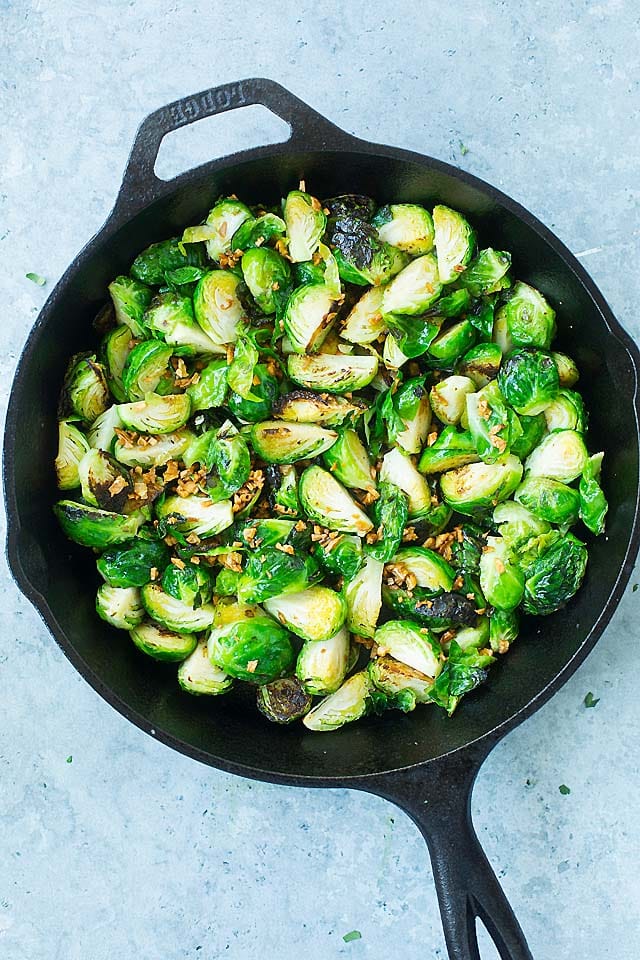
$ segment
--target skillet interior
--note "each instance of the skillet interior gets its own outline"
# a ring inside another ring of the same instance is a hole
[[[267,155],[222,169],[203,168],[179,179],[179,185],[114,231],[101,235],[82,253],[48,303],[24,356],[10,408],[5,454],[6,482],[14,548],[27,581],[17,572],[23,588],[40,609],[68,656],[99,692],[128,717],[181,750],[212,764],[266,779],[325,778],[347,779],[408,766],[448,753],[502,725],[527,706],[588,643],[623,568],[633,535],[638,487],[638,436],[635,407],[635,370],[630,353],[608,327],[603,314],[576,274],[540,233],[486,191],[464,181],[428,159],[413,162],[396,156],[342,152]],[[408,716],[393,714],[362,721],[333,734],[313,735],[299,725],[285,729],[268,723],[234,694],[219,698],[193,698],[179,691],[174,667],[159,665],[137,652],[125,634],[106,625],[94,613],[94,596],[99,580],[86,550],[69,544],[59,531],[50,509],[57,495],[51,464],[55,455],[57,398],[69,352],[96,346],[90,322],[105,298],[106,285],[147,243],[179,233],[184,226],[201,220],[219,193],[236,192],[249,202],[275,201],[302,177],[319,197],[352,190],[373,195],[379,202],[411,200],[429,205],[437,199],[466,213],[478,228],[482,244],[512,251],[516,274],[547,293],[558,312],[559,334],[556,344],[576,358],[582,372],[581,387],[591,414],[589,448],[605,450],[604,483],[610,502],[607,536],[591,542],[586,585],[566,609],[545,620],[524,622],[521,637],[504,662],[492,669],[489,682],[468,698],[451,721],[435,708],[419,708]]]

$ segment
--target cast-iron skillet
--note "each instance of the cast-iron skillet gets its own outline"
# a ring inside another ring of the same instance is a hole
[[[113,212],[63,276],[46,303],[23,351],[10,398],[5,435],[4,468],[10,568],[21,590],[35,606],[69,659],[101,696],[142,729],[195,759],[243,776],[291,785],[355,788],[383,796],[402,807],[419,827],[429,846],[450,958],[479,960],[474,918],[484,921],[503,960],[531,958],[521,930],[481,848],[470,820],[470,793],[480,764],[504,735],[546,701],[578,667],[605,628],[625,588],[638,547],[638,351],[578,261],[552,233],[517,203],[484,182],[443,162],[411,152],[365,142],[345,133],[271,80],[251,79],[208,90],[153,112],[139,128]],[[604,482],[610,504],[606,535],[589,544],[590,556],[585,586],[564,610],[548,618],[525,621],[521,636],[505,661],[492,670],[489,682],[467,699],[452,720],[434,708],[364,720],[331,734],[309,733],[302,725],[280,728],[231,695],[218,699],[188,697],[177,686],[174,670],[142,656],[121,632],[113,630],[94,615],[96,575],[87,553],[65,541],[50,511],[56,495],[52,466],[56,443],[56,403],[69,353],[96,345],[90,322],[105,299],[106,286],[149,242],[179,234],[184,226],[200,222],[219,195],[236,192],[247,202],[276,201],[302,178],[319,198],[356,190],[380,201],[442,202],[464,212],[478,228],[483,244],[512,251],[516,275],[540,288],[558,309],[558,346],[576,358],[582,372],[581,386],[591,413],[590,449],[605,449]],[[285,143],[253,149],[205,164],[167,183],[156,178],[154,167],[161,140],[170,131],[204,117],[252,104],[263,104],[291,125],[291,138]]]

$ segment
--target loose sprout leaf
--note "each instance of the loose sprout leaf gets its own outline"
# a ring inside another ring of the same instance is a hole
[[[594,698],[593,693],[589,691],[584,698],[584,706],[587,708],[593,708],[600,702],[600,698]]]
[[[32,272],[30,272],[25,275],[27,279],[39,286],[44,286],[46,283],[46,278],[39,274]]]
[[[240,337],[235,345],[233,360],[227,371],[227,380],[229,387],[243,399],[259,403],[261,399],[252,391],[254,371],[259,359],[258,351],[248,338]]]

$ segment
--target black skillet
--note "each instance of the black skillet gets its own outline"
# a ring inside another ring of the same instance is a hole
[[[474,918],[483,920],[503,960],[531,958],[522,932],[477,839],[470,817],[470,794],[480,765],[500,739],[558,690],[579,666],[607,625],[627,583],[638,548],[638,473],[639,439],[637,386],[640,354],[579,262],[552,233],[517,203],[484,182],[445,163],[412,152],[365,142],[342,131],[271,80],[249,79],[208,90],[153,112],[139,128],[113,213],[64,274],[43,308],[20,359],[9,403],[4,448],[4,476],[8,521],[8,559],[19,588],[38,610],[68,658],[94,688],[129,720],[174,748],[201,761],[242,776],[291,785],[356,788],[385,797],[405,810],[421,830],[429,847],[450,958],[479,960]],[[541,289],[558,309],[559,345],[578,360],[582,373],[581,387],[591,412],[590,448],[605,450],[604,484],[610,501],[607,535],[591,543],[586,585],[566,608],[549,619],[529,620],[509,657],[492,671],[489,682],[466,700],[452,720],[435,708],[365,720],[331,734],[310,733],[303,727],[283,728],[273,725],[230,695],[218,700],[185,696],[176,685],[175,672],[140,655],[126,637],[95,617],[94,600],[97,578],[85,551],[66,542],[54,521],[50,507],[56,496],[52,469],[56,440],[56,401],[69,353],[96,345],[90,322],[105,299],[106,284],[150,242],[181,233],[182,227],[201,221],[218,195],[238,192],[246,202],[275,201],[303,179],[318,197],[356,191],[386,201],[442,202],[464,212],[477,227],[484,243],[512,251],[517,275]],[[252,104],[263,104],[292,126],[287,143],[256,148],[205,164],[166,183],[155,176],[154,163],[165,134],[201,118]]]

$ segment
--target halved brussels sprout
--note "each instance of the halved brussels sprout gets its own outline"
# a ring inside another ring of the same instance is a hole
[[[117,629],[129,630],[135,627],[145,619],[145,611],[142,604],[139,590],[133,586],[124,588],[111,586],[105,583],[98,590],[96,598],[96,611],[102,619]]]
[[[370,344],[386,331],[386,323],[382,314],[382,303],[385,286],[374,286],[365,292],[348,314],[340,331],[341,338],[349,342],[364,345]]]
[[[295,546],[300,545],[308,546],[308,536],[304,537],[305,531],[298,533],[296,522],[290,519],[274,518],[251,519],[236,523],[229,533],[230,542],[237,541],[253,549],[271,547],[278,543],[289,543]]]
[[[588,458],[588,454],[581,434],[572,430],[561,430],[547,435],[528,457],[525,465],[528,477],[545,477],[563,482],[568,483],[580,476],[585,468]]]
[[[162,580],[162,589],[168,594],[178,600],[192,607],[198,607],[211,601],[212,595],[212,584],[210,572],[204,567],[188,563],[177,566],[171,563],[165,568]]]
[[[122,381],[125,394],[130,401],[143,400],[147,394],[156,392],[157,388],[162,382],[173,387],[173,374],[169,364],[173,351],[172,347],[159,340],[148,340],[138,344],[128,353],[122,372]],[[161,392],[172,392],[168,389]]]
[[[213,270],[203,276],[195,289],[193,301],[195,318],[200,328],[214,343],[222,345],[235,342],[238,338],[241,325],[245,318],[245,312],[238,295],[238,288],[241,281],[236,275],[226,270]]]
[[[260,603],[273,597],[279,597],[284,594],[296,593],[304,590],[322,578],[318,565],[313,557],[301,549],[297,551],[292,544],[284,544],[294,552],[287,552],[282,549],[283,543],[272,546],[263,546],[248,555],[244,569],[238,581],[237,591],[238,599],[243,602]]]
[[[269,417],[272,412],[272,406],[278,395],[279,388],[278,381],[269,371],[265,364],[257,363],[253,370],[251,393],[256,399],[249,399],[244,397],[232,390],[227,401],[228,409],[240,420],[252,423],[256,423]]]
[[[299,484],[299,495],[301,506],[308,517],[315,522],[329,529],[363,536],[374,527],[371,521],[346,490],[331,473],[313,464],[303,472]]]
[[[502,359],[502,352],[499,346],[493,343],[481,343],[472,348],[456,363],[455,370],[457,374],[465,376],[471,379],[479,390],[491,380],[497,377]]]
[[[433,474],[457,468],[475,462],[479,459],[472,435],[468,431],[462,432],[451,426],[443,430],[432,445],[425,448],[419,462],[419,470],[426,474]]]
[[[456,211],[443,205],[436,205],[433,211],[433,219],[437,257],[438,272],[441,283],[449,283],[458,279],[471,259],[475,244],[475,233],[465,219]]]
[[[287,464],[319,455],[330,447],[336,442],[338,435],[335,431],[325,429],[314,424],[286,422],[275,420],[255,424],[252,428],[249,437],[256,454],[267,463]]]
[[[212,260],[219,262],[221,255],[237,248],[233,246],[237,229],[247,221],[253,219],[250,209],[244,204],[234,198],[224,198],[214,205],[206,218],[206,235],[201,236],[191,232],[201,229],[197,227],[186,230],[183,236],[183,243],[189,243],[197,239],[205,239],[207,252]]]
[[[429,253],[433,247],[434,239],[434,227],[431,214],[421,205],[404,203],[384,206],[378,210],[372,221],[381,240],[416,257]]]
[[[439,298],[442,287],[438,274],[437,260],[433,254],[426,254],[414,260],[402,269],[385,288],[382,300],[382,314],[416,315],[423,313]]]
[[[257,693],[256,704],[261,713],[269,720],[281,724],[287,724],[303,717],[308,713],[312,706],[312,698],[305,690],[300,681],[295,677],[287,677],[259,686]]]
[[[370,679],[376,688],[390,697],[401,695],[408,705],[403,708],[406,712],[415,708],[416,703],[430,703],[430,691],[433,686],[433,679],[425,676],[418,671],[388,656],[380,656],[375,659],[370,660],[367,668]]]
[[[465,651],[475,648],[485,647],[489,640],[490,633],[489,618],[485,616],[479,616],[475,626],[462,628],[456,632],[455,641],[462,650]]]
[[[346,616],[346,605],[342,596],[325,586],[311,586],[299,592],[285,594],[264,600],[263,605],[267,612],[296,635],[307,641],[326,641],[337,633],[343,626]]]
[[[394,659],[416,670],[424,676],[433,680],[438,676],[442,667],[441,653],[439,645],[427,628],[419,628],[415,623],[405,620],[391,620],[376,630],[374,639],[380,656],[389,655]]]
[[[600,472],[604,454],[600,452],[590,457],[583,471],[579,485],[579,512],[580,518],[586,527],[595,535],[599,535],[604,531],[605,517],[608,510],[608,503],[599,483]]]
[[[460,281],[473,297],[477,297],[494,292],[502,288],[501,283],[511,265],[511,254],[507,252],[494,250],[490,247],[480,251],[467,267],[460,277]]]
[[[145,314],[145,322],[156,337],[160,337],[168,344],[178,348],[173,352],[184,355],[225,353],[224,347],[211,339],[196,322],[191,298],[171,291],[160,294],[155,298]]]
[[[388,244],[380,242],[374,234],[364,234],[356,238],[360,247],[355,247],[349,242],[341,246],[336,245],[334,254],[341,279],[346,282],[363,286],[370,285],[377,286],[386,284],[405,267],[409,259],[408,255]],[[345,235],[338,233],[334,233],[332,243]],[[370,225],[366,225],[369,230],[374,230]]]
[[[342,627],[331,636],[323,639],[309,640],[305,643],[298,657],[296,668],[296,674],[308,694],[323,696],[333,693],[341,686],[348,671],[350,656],[350,645],[349,634],[346,628]]]
[[[530,417],[521,415],[518,419],[520,424],[521,434],[515,438],[511,438],[510,452],[517,456],[522,460],[526,458],[540,442],[546,431],[546,423],[544,414],[540,414]]]
[[[255,684],[266,684],[284,676],[291,671],[294,661],[294,652],[289,632],[280,624],[267,615],[257,606],[244,603],[221,603],[216,606],[214,623],[208,638],[208,649],[210,660],[231,676]]]
[[[198,380],[187,387],[186,393],[190,397],[192,413],[202,410],[214,409],[224,405],[228,388],[226,375],[228,367],[226,360],[213,360],[199,372]]]
[[[283,214],[286,225],[286,230],[289,241],[288,253],[293,263],[311,260],[325,231],[326,219],[322,206],[317,199],[307,193],[300,190],[293,190],[287,195],[284,205]]]
[[[144,607],[150,617],[161,626],[167,629],[184,633],[195,633],[208,629],[213,624],[215,611],[213,606],[207,603],[195,608],[190,604],[176,598],[165,592],[159,584],[151,582],[141,587],[141,596]]]
[[[407,454],[416,454],[420,453],[428,435],[431,424],[431,407],[429,399],[429,394],[424,385],[424,378],[419,377],[410,380],[399,387],[393,397],[393,403],[400,419],[404,424],[405,429],[396,431],[393,439],[397,445],[401,447]]]
[[[508,299],[496,313],[493,334],[493,340],[500,346],[504,353],[510,353],[514,347],[530,346],[548,350],[556,331],[555,312],[539,291],[523,282],[517,282],[508,295]]]
[[[121,420],[125,427],[132,430],[159,435],[172,433],[184,426],[191,413],[191,403],[190,398],[186,393],[161,396],[154,394],[147,394],[146,399],[119,405],[118,412]]]
[[[508,650],[510,646],[517,638],[519,631],[519,618],[516,610],[505,610],[495,609],[489,619],[490,637],[490,646],[493,651],[504,655]]]
[[[137,280],[153,286],[160,286],[165,282],[167,273],[187,266],[204,266],[204,249],[198,244],[193,246],[188,250],[184,249],[179,238],[173,238],[152,244],[140,253],[133,262],[130,271],[131,275]]]
[[[173,459],[180,459],[186,450],[193,436],[187,429],[151,438],[147,437],[140,437],[136,442],[120,438],[115,443],[113,448],[116,459],[122,464],[128,466],[139,466],[146,468],[162,465]]]
[[[381,592],[383,571],[384,567],[383,563],[369,555],[360,569],[353,578],[345,585],[344,594],[347,605],[347,624],[350,631],[364,637],[373,638],[377,625],[382,605],[382,596]]]
[[[362,540],[357,536],[333,532],[313,544],[313,555],[317,558],[324,569],[328,572],[337,576],[342,576],[347,580],[352,579],[360,569],[363,563]]]
[[[554,351],[551,354],[558,370],[559,382],[561,388],[571,388],[579,381],[579,372],[576,364],[572,358],[560,352]]]
[[[64,381],[61,395],[60,406],[63,418],[66,413],[73,413],[86,422],[91,423],[106,410],[110,402],[110,397],[105,370],[102,364],[98,363],[94,354],[83,353],[74,355],[69,362]]]
[[[361,414],[364,407],[341,396],[325,394],[319,394],[309,390],[296,390],[282,396],[273,404],[273,417],[291,422],[306,423],[314,423],[332,426],[341,424],[348,416]]]
[[[472,516],[489,508],[511,496],[522,480],[523,468],[521,463],[514,455],[508,454],[491,464],[482,462],[469,464],[442,474],[440,481],[441,492],[446,503],[453,509],[463,514]]]
[[[110,586],[123,588],[132,587],[140,587],[152,580],[152,571],[162,572],[169,561],[169,552],[163,541],[136,539],[119,546],[110,547],[97,559],[97,570]]]
[[[394,448],[384,455],[379,480],[386,481],[396,485],[406,494],[409,500],[409,519],[415,519],[428,515],[433,506],[431,491],[424,477],[419,473],[411,459],[398,448]]]
[[[587,424],[587,416],[581,395],[575,391],[561,388],[557,396],[544,410],[544,417],[547,429],[550,433],[556,430],[570,429],[584,434]]]
[[[507,407],[496,382],[491,382],[477,392],[466,396],[466,420],[479,456],[487,463],[493,463],[509,450],[512,438],[517,438],[520,434],[519,422],[515,416]]]
[[[230,689],[233,683],[233,678],[227,675],[223,670],[211,663],[209,659],[207,642],[203,640],[198,642],[194,650],[179,666],[177,675],[178,683],[184,691],[194,695],[219,695]]]
[[[195,494],[185,497],[174,495],[166,496],[155,505],[156,515],[159,520],[166,520],[169,526],[182,533],[194,533],[201,538],[213,536],[223,531],[233,523],[234,517],[231,501],[227,499],[215,502],[205,496]],[[175,523],[170,522],[175,518]]]
[[[477,331],[471,322],[465,319],[457,322],[439,333],[429,346],[428,350],[429,356],[444,364],[450,365],[459,357],[467,353],[474,344],[477,338]]]
[[[366,671],[362,671],[347,679],[338,690],[324,699],[311,710],[303,719],[303,723],[308,729],[319,732],[332,731],[337,729],[347,723],[357,720],[366,714],[370,707],[371,682]]]
[[[456,574],[452,566],[437,552],[423,547],[408,547],[398,551],[393,558],[394,567],[398,565],[416,578],[416,586],[428,589],[434,593],[451,591]]]
[[[122,427],[122,423],[119,416],[117,405],[113,405],[95,419],[90,428],[87,437],[90,446],[94,448],[102,449],[108,452],[112,449],[116,435],[115,430]]]
[[[259,217],[245,220],[233,235],[231,246],[232,251],[240,250],[246,251],[252,248],[259,248],[269,240],[283,236],[286,231],[286,224],[282,218],[273,213],[266,213]]]
[[[55,460],[55,466],[58,488],[62,490],[76,489],[80,484],[78,469],[80,462],[90,448],[90,444],[86,437],[71,421],[59,421],[58,430],[58,451]]]
[[[349,428],[341,431],[337,440],[330,449],[324,452],[323,459],[326,467],[341,483],[350,488],[375,491],[376,483],[372,475],[372,467],[366,449],[355,430]]]
[[[124,512],[128,497],[133,493],[133,486],[126,470],[112,457],[104,451],[98,449],[90,448],[83,457],[78,466],[78,472],[83,498],[88,504],[118,513]]]
[[[125,401],[126,397],[122,376],[127,359],[132,349],[132,332],[127,326],[121,325],[114,328],[107,333],[101,342],[101,356],[105,370],[108,386],[113,396],[120,402]]]
[[[553,523],[561,524],[572,524],[578,519],[580,500],[578,491],[559,481],[542,477],[529,477],[518,487],[513,498],[536,516]]]
[[[531,349],[516,349],[502,363],[498,376],[498,384],[506,402],[515,409],[518,414],[533,416],[542,412],[556,398],[559,388],[559,381],[557,368],[551,356],[539,350]]]
[[[270,465],[266,471],[266,477],[269,488],[269,505],[273,511],[295,517],[300,516],[300,505],[297,490],[298,482],[295,466],[291,465]]]
[[[144,321],[144,315],[153,297],[153,291],[143,283],[131,277],[121,275],[111,282],[108,287],[114,308],[116,320],[119,325],[126,325],[134,337],[144,337],[148,335]]]
[[[358,356],[349,356],[324,354],[315,356],[305,356],[293,354],[287,358],[287,366],[289,377],[298,384],[309,389],[336,394],[341,394],[359,390],[370,384],[378,370],[378,360],[376,355]]]
[[[518,606],[523,597],[524,587],[524,575],[512,558],[507,542],[501,537],[488,537],[486,546],[480,559],[480,584],[487,602],[498,609],[511,610]]]
[[[215,476],[208,476],[207,483],[211,499],[223,500],[235,493],[247,482],[251,473],[251,456],[245,439],[230,422],[226,421],[219,430],[206,440],[204,452],[197,449],[197,442],[184,453],[185,463],[190,464],[195,458],[210,471],[215,469]]]
[[[327,285],[323,283],[314,283],[299,287],[293,291],[287,302],[283,317],[284,327],[295,352],[301,354],[317,352],[335,321],[337,303]]]
[[[269,315],[276,313],[279,304],[282,300],[290,283],[291,271],[289,264],[277,251],[270,248],[261,246],[248,249],[244,254],[241,261],[241,267],[244,279],[255,301],[264,314]]]
[[[431,389],[429,396],[433,412],[443,424],[453,425],[458,424],[465,409],[466,395],[475,392],[476,386],[468,376],[451,375],[435,384]]]
[[[135,537],[144,520],[140,514],[123,515],[102,510],[92,506],[62,499],[54,505],[53,509],[64,534],[71,540],[81,545],[103,549],[113,544],[122,543]]]
[[[556,611],[566,604],[579,588],[583,579],[588,557],[585,545],[569,532],[541,553],[527,569],[523,606],[525,612],[536,615],[547,615]]]
[[[507,543],[510,549],[517,553],[530,541],[542,535],[546,535],[551,529],[549,524],[533,514],[520,503],[509,501],[498,504],[493,511],[493,522],[498,526],[499,534]]]
[[[393,334],[389,333],[385,339],[383,350],[383,361],[388,368],[395,369],[399,369],[411,358],[403,352],[398,343],[398,341]]]
[[[146,621],[134,627],[129,634],[136,647],[142,652],[160,661],[179,662],[190,656],[196,647],[198,638],[191,632],[170,630],[157,623]]]

